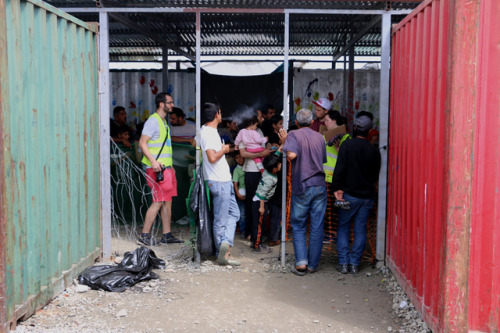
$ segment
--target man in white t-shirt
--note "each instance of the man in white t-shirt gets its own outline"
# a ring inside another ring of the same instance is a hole
[[[184,111],[177,107],[173,107],[169,115],[171,134],[172,138],[173,164],[177,180],[177,197],[174,197],[172,201],[173,210],[172,211],[172,220],[179,224],[186,224],[190,222],[187,216],[186,198],[188,197],[189,193],[190,182],[189,165],[195,163],[195,151],[194,138],[196,134],[196,126],[193,122],[187,121]]]
[[[217,262],[221,265],[228,265],[239,266],[241,262],[230,259],[229,249],[233,244],[234,236],[236,228],[236,224],[240,216],[239,209],[236,200],[229,166],[224,155],[230,151],[229,145],[223,144],[217,130],[217,126],[222,120],[221,110],[218,105],[211,103],[205,103],[202,108],[201,112],[205,125],[201,128],[199,136],[203,159],[203,171],[211,196],[214,216],[213,227],[213,232],[214,242],[218,251]]]

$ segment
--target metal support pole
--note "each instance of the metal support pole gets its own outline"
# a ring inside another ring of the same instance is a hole
[[[196,100],[195,104],[196,110],[196,130],[198,134],[201,126],[201,31],[200,33],[201,25],[201,14],[198,10],[196,13],[196,79],[195,96]],[[196,143],[196,168],[197,172],[202,172],[199,170],[201,157],[200,155],[201,151],[200,152],[199,140]],[[197,249],[195,249],[195,261],[199,266],[201,262],[201,256]]]
[[[162,47],[162,91],[163,91],[167,92],[168,90],[169,85],[168,76],[168,52],[169,48],[167,46],[163,46],[165,47]]]
[[[354,74],[355,76],[354,69],[354,64],[355,54],[354,45],[349,48],[349,56],[347,82],[347,112],[346,116],[350,122],[350,129],[352,133],[353,126],[352,128],[353,123],[355,110],[354,109]]]
[[[109,259],[111,256],[111,192],[110,169],[110,100],[109,92],[110,90],[109,77],[109,45],[108,14],[105,12],[99,12],[99,22],[100,26],[99,33],[99,112],[100,172],[100,187],[101,205],[100,210],[102,241],[102,254],[104,259]]]
[[[380,84],[380,108],[379,147],[387,147],[388,142],[389,120],[389,104],[390,82],[390,63],[391,41],[391,14],[382,14],[381,59]],[[385,265],[386,222],[387,190],[387,149],[381,149],[381,167],[379,179],[377,223],[377,230],[376,257],[377,261]]]
[[[284,63],[283,76],[284,74],[283,83],[283,109],[285,110],[283,120],[283,128],[288,131],[289,113],[287,105],[288,105],[288,83],[289,77],[288,73],[289,69],[289,65],[288,61],[289,55],[289,13],[285,11],[284,42]],[[286,214],[287,180],[287,162],[286,155],[283,153],[282,166],[282,213],[281,224],[282,228],[281,239],[281,262],[282,266],[286,266]]]

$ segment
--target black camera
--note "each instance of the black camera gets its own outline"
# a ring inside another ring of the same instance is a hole
[[[156,182],[160,182],[164,181],[164,177],[163,172],[166,168],[165,166],[162,166],[160,172],[156,172]]]

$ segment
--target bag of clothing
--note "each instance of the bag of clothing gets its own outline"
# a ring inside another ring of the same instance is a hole
[[[197,226],[197,249],[200,254],[206,254],[210,255],[214,253],[215,245],[213,239],[213,223],[211,213],[209,208],[210,206],[208,190],[206,186],[201,166],[197,168],[195,182],[193,190],[191,194],[190,203],[190,207],[197,216],[196,222]]]
[[[158,258],[152,250],[145,247],[140,247],[132,252],[126,252],[121,263],[116,266],[112,265],[107,265],[93,266],[86,269],[83,273],[78,276],[79,283],[86,285],[95,290],[101,289],[113,292],[121,292],[141,281],[152,279],[157,279],[158,275],[151,270],[165,267],[165,261]]]

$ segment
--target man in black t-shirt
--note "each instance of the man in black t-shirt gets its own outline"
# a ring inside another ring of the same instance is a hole
[[[332,181],[334,194],[340,209],[338,213],[339,225],[337,237],[338,265],[337,270],[343,274],[349,273],[356,274],[359,270],[359,266],[366,242],[366,227],[370,211],[373,206],[376,193],[376,184],[380,172],[381,158],[380,151],[367,141],[367,136],[373,124],[370,118],[366,116],[361,116],[355,119],[354,130],[354,139],[346,140],[340,147]],[[351,220],[354,224],[354,241],[351,252],[349,248],[349,233]]]

